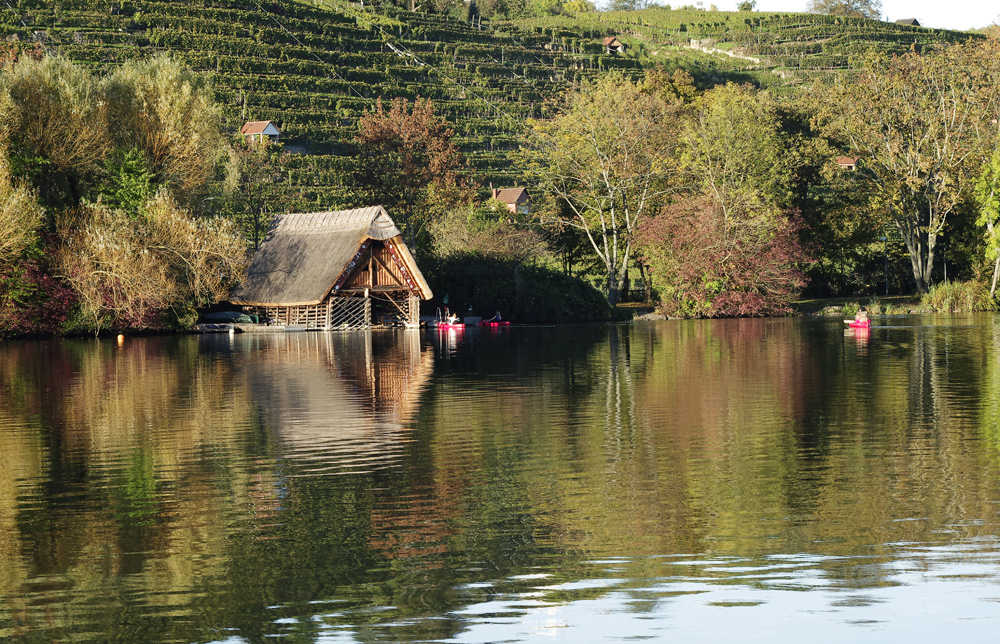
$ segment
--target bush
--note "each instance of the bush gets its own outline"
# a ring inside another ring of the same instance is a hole
[[[64,331],[68,320],[77,308],[78,299],[72,288],[62,280],[52,277],[44,265],[44,256],[39,250],[24,261],[0,265],[0,337],[14,335],[54,335]]]
[[[984,284],[974,281],[967,282],[951,282],[934,285],[929,292],[921,298],[921,308],[929,311],[946,313],[959,312],[993,311],[997,309],[995,300],[990,297],[989,288]]]
[[[522,323],[590,322],[607,321],[611,315],[611,311],[602,293],[579,278],[571,277],[547,267],[523,263],[509,259],[500,259],[467,254],[457,254],[437,260],[425,273],[436,297],[425,305],[428,312],[445,306],[444,298],[448,297],[447,306],[454,312],[461,313],[471,307],[475,314],[490,318],[498,310],[504,319]]]

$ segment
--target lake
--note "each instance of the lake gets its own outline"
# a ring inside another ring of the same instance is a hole
[[[877,320],[869,333],[845,331],[841,320],[797,319],[690,321],[483,330],[219,335],[4,342],[0,350],[0,640],[14,642],[588,642],[644,640],[680,642],[836,642],[935,641],[995,637],[1000,625],[1000,316],[904,316]]]

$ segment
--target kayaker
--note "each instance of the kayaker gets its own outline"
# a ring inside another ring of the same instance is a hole
[[[869,328],[870,322],[867,313],[864,309],[860,309],[857,313],[854,320],[845,320],[852,328]]]

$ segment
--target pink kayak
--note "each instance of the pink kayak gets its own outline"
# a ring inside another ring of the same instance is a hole
[[[849,327],[854,328],[868,329],[870,326],[870,320],[866,319],[867,320],[854,320],[849,322]]]

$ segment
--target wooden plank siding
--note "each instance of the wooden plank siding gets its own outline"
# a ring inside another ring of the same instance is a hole
[[[390,291],[409,290],[402,272],[396,259],[383,242],[373,241],[365,251],[359,262],[359,266],[355,271],[346,281],[341,292],[358,292],[368,289],[372,291]]]

